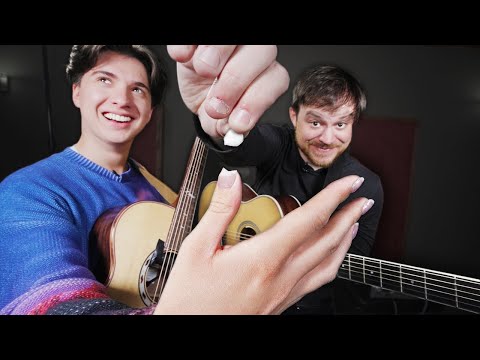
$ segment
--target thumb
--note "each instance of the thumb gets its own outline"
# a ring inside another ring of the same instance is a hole
[[[197,251],[207,251],[208,255],[213,255],[220,245],[221,239],[230,223],[236,214],[240,205],[242,194],[242,185],[240,176],[236,170],[230,171],[223,168],[219,175],[215,190],[207,210],[196,227],[192,232],[190,237],[195,245],[190,244],[198,248]]]

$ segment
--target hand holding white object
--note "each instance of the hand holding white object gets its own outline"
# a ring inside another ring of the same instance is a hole
[[[243,136],[235,136],[235,133],[246,136],[256,124],[263,113],[288,89],[289,77],[285,68],[276,61],[277,47],[272,45],[168,45],[167,49],[170,55],[177,63],[177,71],[180,93],[187,107],[199,117],[203,130],[214,139],[226,138],[227,143],[235,144],[243,141]],[[231,128],[230,134],[226,135]]]

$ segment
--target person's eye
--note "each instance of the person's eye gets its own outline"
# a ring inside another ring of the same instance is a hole
[[[144,93],[144,90],[142,88],[138,87],[134,88],[133,91],[137,93],[142,94]]]
[[[338,122],[337,127],[341,129],[345,127],[346,125],[346,123],[339,123]]]
[[[101,77],[97,80],[103,83],[110,84],[111,84],[111,83],[110,79],[109,79],[105,77]]]
[[[315,122],[310,123],[313,125],[311,126],[318,127],[320,125],[319,122],[313,121]]]

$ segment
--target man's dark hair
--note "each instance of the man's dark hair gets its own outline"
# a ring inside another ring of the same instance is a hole
[[[297,114],[301,105],[319,107],[324,107],[333,109],[345,104],[354,104],[354,119],[357,120],[366,107],[366,96],[364,91],[360,84],[355,77],[345,70],[337,66],[331,65],[316,65],[304,71],[299,78],[293,90],[292,107]]]
[[[110,51],[132,57],[140,61],[145,66],[148,77],[152,100],[152,107],[160,104],[163,98],[166,87],[167,76],[165,68],[160,58],[150,49],[144,45],[74,45],[70,53],[69,62],[66,68],[67,79],[70,84],[79,83],[83,75],[95,66],[100,55],[106,51]]]

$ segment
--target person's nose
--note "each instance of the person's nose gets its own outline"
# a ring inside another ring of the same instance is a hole
[[[325,144],[330,145],[333,143],[335,138],[333,130],[331,127],[328,126],[323,128],[322,132],[318,137],[319,140]]]
[[[111,102],[121,107],[130,106],[132,99],[131,95],[132,95],[130,90],[127,87],[119,86],[114,89],[114,90],[111,96]]]

